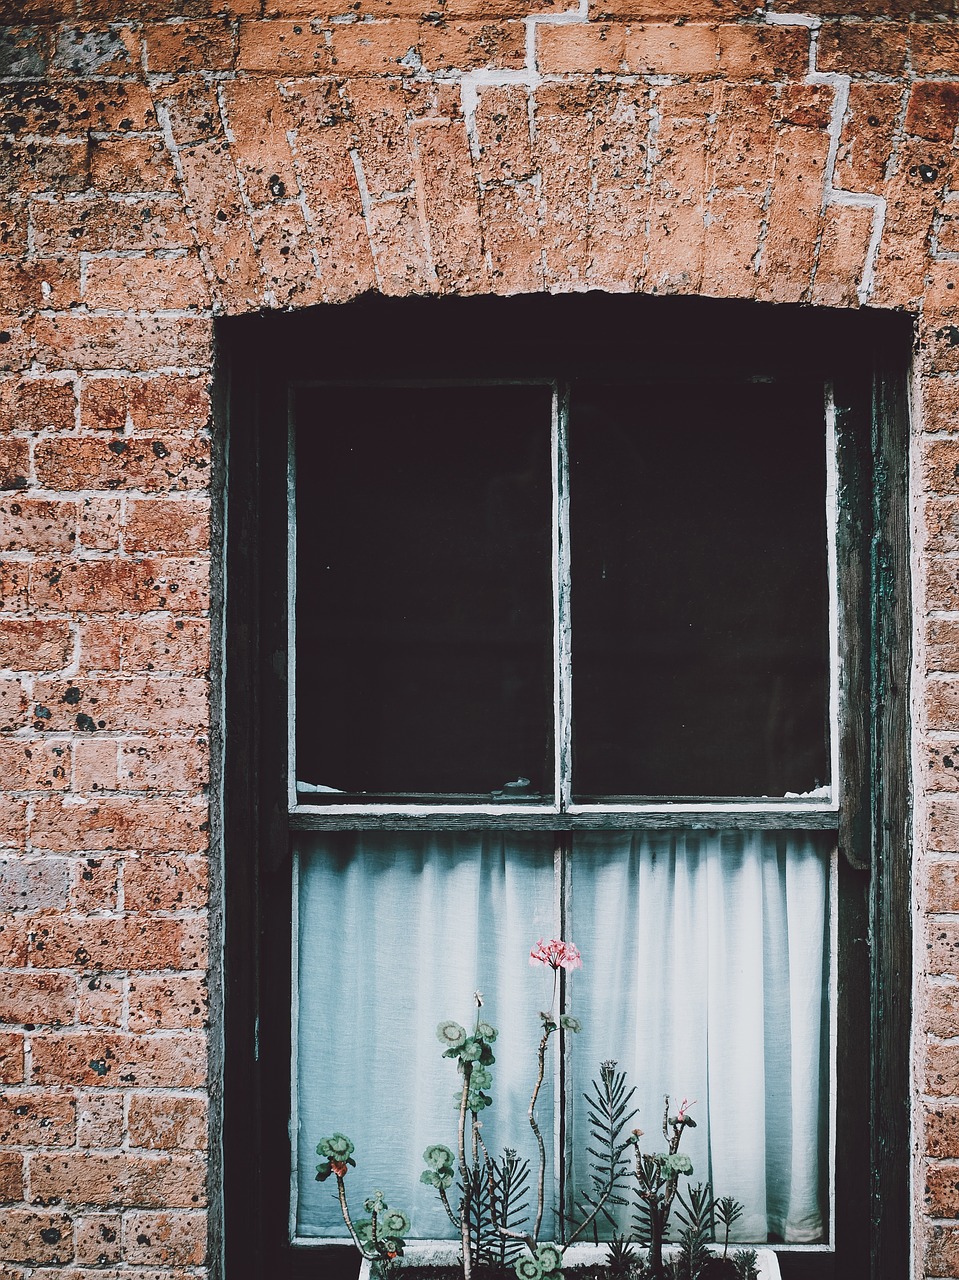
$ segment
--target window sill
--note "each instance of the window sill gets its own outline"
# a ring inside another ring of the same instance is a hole
[[[427,1268],[454,1265],[459,1257],[459,1245],[452,1243],[419,1243],[408,1246],[402,1259],[397,1261],[396,1266],[401,1270],[413,1267]],[[571,1246],[564,1256],[564,1273],[575,1275],[574,1268],[594,1264],[606,1257],[606,1245],[579,1244]],[[781,1273],[777,1256],[774,1250],[760,1247],[756,1249],[758,1261],[758,1280],[781,1280]],[[358,1280],[371,1280],[371,1265],[369,1260],[364,1260],[360,1270]],[[745,1246],[736,1245],[729,1247],[731,1251]]]

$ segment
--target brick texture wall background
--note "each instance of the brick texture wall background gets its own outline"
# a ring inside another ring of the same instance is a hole
[[[915,415],[917,827],[916,1274],[959,1277],[959,535],[959,4],[949,0],[606,0],[368,0],[181,0],[5,0],[0,48],[0,957],[0,1271],[10,1279],[134,1275],[161,1280],[204,1274],[206,1249],[209,565],[212,331],[214,315],[342,300],[371,288],[390,294],[605,289],[910,309],[918,318]]]

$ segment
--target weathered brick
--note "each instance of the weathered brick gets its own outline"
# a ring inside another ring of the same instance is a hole
[[[201,970],[206,963],[206,921],[201,918],[172,919],[144,917],[38,917],[34,923],[30,961],[36,967],[58,968],[77,965],[84,970]]]
[[[76,983],[72,975],[37,972],[0,970],[0,1022],[10,1024],[26,1024],[57,1026],[72,1023],[76,1008]]]
[[[589,23],[562,25],[544,25],[537,28],[537,59],[540,70],[548,74],[576,73],[587,74],[594,72],[696,76],[716,75],[719,69],[719,35],[716,26],[690,23],[680,28],[672,24],[656,24],[629,26],[621,24]]]
[[[0,1097],[0,1146],[36,1146],[45,1148],[72,1147],[76,1132],[76,1104],[74,1098],[35,1089],[7,1089]]]
[[[128,1262],[149,1265],[184,1266],[203,1265],[206,1255],[206,1215],[202,1213],[156,1213],[132,1212],[124,1217],[124,1256]]]
[[[855,83],[850,86],[847,110],[842,127],[833,184],[845,191],[884,193],[886,171],[892,157],[904,95],[902,87],[897,84],[873,83]]]
[[[84,974],[78,985],[77,1021],[88,1026],[99,1028],[116,1028],[121,1025],[124,1013],[124,980],[116,975],[96,974],[91,977]]]
[[[122,1217],[117,1213],[74,1215],[75,1261],[79,1264],[90,1264],[102,1266],[119,1261],[121,1256],[122,1232]]]
[[[114,1031],[95,1030],[48,1034],[33,1041],[33,1081],[39,1084],[128,1087],[196,1087],[204,1083],[206,1071],[205,1039],[196,1033],[186,1032],[158,1036],[130,1035]]]
[[[76,505],[71,502],[5,497],[0,500],[0,551],[17,551],[27,548],[39,553],[71,550],[76,538]],[[20,566],[25,581],[28,571],[27,566]],[[14,565],[10,570],[17,571]]]
[[[68,664],[72,657],[74,645],[74,635],[69,623],[63,620],[21,619],[2,619],[0,623],[0,667],[13,670],[30,671],[58,670]]]
[[[70,898],[70,907],[72,911],[84,914],[117,911],[119,906],[118,893],[119,860],[111,858],[88,858],[75,858],[73,865],[73,875]]]
[[[938,1278],[952,1277],[959,1273],[959,1230],[940,1224],[932,1224],[927,1231],[924,1264],[924,1273],[928,1276]]]
[[[78,678],[71,680],[35,679],[33,689],[34,698],[49,709],[50,715],[43,720],[44,728],[53,731],[69,729],[184,731],[209,720],[207,681],[174,677],[159,678],[130,676],[117,679]]]
[[[331,64],[338,74],[350,76],[413,74],[417,57],[424,69],[433,72],[455,69],[470,70],[491,67],[514,69],[522,67],[525,60],[525,24],[520,21],[417,23],[404,19],[334,25],[329,31],[329,52]]]
[[[208,444],[197,439],[185,445],[178,440],[156,438],[152,440],[121,438],[111,440],[54,438],[37,442],[35,464],[38,483],[44,488],[62,490],[117,488],[157,491],[201,488],[207,483],[209,468]]]
[[[941,861],[929,863],[926,870],[925,889],[926,908],[933,913],[952,913],[959,912],[959,862]]]
[[[161,138],[96,138],[91,142],[90,159],[90,186],[109,193],[154,192],[175,193],[177,188],[175,171],[168,150]]]
[[[902,73],[906,57],[908,29],[905,25],[888,22],[848,23],[827,21],[820,30],[817,45],[817,71],[856,75],[873,73],[896,77]]]
[[[79,25],[63,25],[56,33],[56,45],[54,65],[58,70],[80,76],[124,76],[136,71],[140,61],[140,38],[131,27],[114,24],[109,25]]]
[[[933,730],[947,731],[959,728],[959,680],[938,679],[927,683],[925,699],[925,717],[927,727]]]
[[[0,1084],[18,1084],[24,1081],[24,1038],[22,1033],[0,1032]],[[9,1175],[11,1164],[8,1156],[0,1152],[0,1188],[3,1187],[5,1177]],[[18,1191],[15,1199],[22,1198]],[[1,1189],[0,1198],[4,1198]]]
[[[21,490],[27,488],[30,482],[30,471],[29,444],[27,440],[14,438],[0,438],[0,491]]]
[[[7,911],[44,911],[65,909],[68,903],[70,873],[68,864],[64,860],[48,858],[37,859],[18,857],[0,857],[0,909]]]
[[[0,84],[0,131],[7,133],[86,136],[89,131],[120,134],[155,130],[157,125],[152,96],[145,85],[125,80],[97,84],[97,93],[91,93],[89,88],[63,82],[46,84],[12,83]]]
[[[83,430],[131,431],[134,436],[178,435],[188,436],[208,429],[211,409],[208,385],[209,379],[172,374],[158,374],[149,376],[116,377],[102,376],[82,380],[80,392],[80,419]]]
[[[154,1155],[119,1152],[111,1153],[81,1152],[66,1156],[36,1157],[31,1165],[31,1192],[34,1203],[51,1203],[62,1201],[67,1204],[154,1208],[191,1208],[203,1204],[205,1197],[205,1169],[202,1161],[187,1155]]]
[[[207,1148],[207,1106],[204,1098],[170,1094],[132,1094],[129,1106],[129,1134],[131,1147],[161,1150],[174,1150],[201,1151]]]
[[[221,18],[207,20],[157,24],[146,27],[145,38],[148,71],[155,73],[181,74],[185,72],[229,70],[232,66],[234,58],[234,40],[232,26]]]
[[[0,140],[0,192],[27,195],[45,192],[57,194],[83,191],[89,184],[89,140],[84,138],[55,141],[46,139],[26,141]]]
[[[959,440],[934,440],[923,443],[921,451],[921,483],[925,492],[931,491],[938,494],[959,494]]]
[[[83,299],[91,308],[113,308],[127,310],[200,309],[210,305],[210,293],[199,258],[185,253],[174,256],[150,257],[104,257],[92,259],[86,266]]]
[[[208,565],[199,558],[156,557],[133,560],[98,560],[94,561],[38,560],[31,566],[29,592],[31,603],[39,609],[82,611],[104,613],[155,610],[166,610],[176,613],[194,613],[203,611],[208,605]]]
[[[325,30],[315,30],[309,21],[267,20],[241,22],[236,66],[240,70],[285,75],[318,74],[331,71],[334,65]]]
[[[99,498],[85,497],[78,502],[77,515],[78,546],[85,550],[93,549],[102,551],[119,549],[122,523],[122,507],[120,498]]]
[[[926,633],[927,654],[930,671],[959,672],[959,623],[949,619],[933,619],[928,622]],[[938,589],[948,588],[948,582],[940,583]]]
[[[209,998],[205,980],[199,975],[176,974],[146,975],[131,977],[129,984],[129,1031],[134,1032],[157,1030],[180,1030],[201,1029],[207,1025]]]
[[[959,804],[951,799],[931,799],[928,809],[927,843],[930,849],[937,852],[959,852]]]
[[[124,1095],[118,1090],[101,1089],[77,1095],[77,1145],[81,1148],[99,1150],[119,1147],[123,1141],[124,1127]]]
[[[928,1033],[945,1038],[952,1036],[959,1025],[959,984],[948,982],[948,983],[927,987],[923,1008],[923,1022]]]
[[[22,849],[25,843],[26,829],[27,803],[23,798],[13,798],[0,794],[0,847],[8,849]]]
[[[34,237],[37,250],[42,253],[116,251],[174,249],[189,246],[191,237],[179,197],[150,196],[146,197],[121,197],[105,200],[100,196],[92,196],[87,200],[35,202],[33,206]]]
[[[930,919],[927,925],[926,944],[926,968],[928,972],[936,975],[953,974],[959,972],[959,926],[950,920]]]
[[[203,908],[208,900],[208,864],[206,858],[170,856],[144,856],[126,863],[124,875],[125,899],[128,909],[140,912],[194,910]]]
[[[48,1214],[29,1209],[8,1208],[4,1212],[4,1230],[0,1234],[0,1260],[7,1262],[18,1262],[30,1265],[70,1262],[73,1257],[73,1235],[71,1218],[64,1214]]]
[[[53,317],[39,314],[30,321],[36,360],[50,368],[65,369],[83,368],[88,370],[125,368],[147,370],[170,366],[193,367],[209,364],[211,348],[211,322],[206,318],[188,316],[176,317],[150,315],[124,316],[85,315],[72,313]]]
[[[78,625],[80,641],[79,671],[86,674],[103,672],[114,674],[119,672],[121,663],[121,625],[118,619],[108,616],[81,619]]]
[[[65,743],[30,740],[26,741],[0,741],[0,786],[12,790],[65,790],[70,784],[70,747]]]
[[[925,1172],[925,1186],[923,1200],[926,1210],[931,1217],[946,1218],[959,1216],[959,1162],[941,1163],[927,1162]]]

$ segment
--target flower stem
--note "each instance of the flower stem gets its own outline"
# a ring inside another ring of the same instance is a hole
[[[539,1163],[537,1183],[537,1210],[533,1233],[533,1242],[538,1241],[544,1210],[545,1174],[546,1161],[545,1144],[535,1116],[535,1108],[539,1092],[543,1083],[545,1074],[545,1054],[552,1027],[548,1023],[538,1047],[538,1075],[534,1087],[528,1112],[529,1122],[537,1142],[539,1153]]]
[[[367,1253],[356,1232],[352,1222],[347,1203],[343,1176],[336,1175],[339,1201],[343,1218],[354,1244],[364,1258],[376,1257],[378,1255]]]

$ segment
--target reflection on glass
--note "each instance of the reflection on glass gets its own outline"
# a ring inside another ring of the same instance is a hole
[[[321,799],[429,794],[485,795],[518,800],[538,798],[552,790],[552,667],[550,387],[505,385],[456,387],[330,386],[298,392],[295,408],[297,473],[296,685],[297,779],[331,789]]]
[[[572,391],[569,426],[571,519],[574,792],[576,796],[771,796],[808,792],[828,783],[828,604],[825,510],[825,437],[821,385],[810,388],[768,383],[669,385],[576,385]]]

